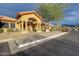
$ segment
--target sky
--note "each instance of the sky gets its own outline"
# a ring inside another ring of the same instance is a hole
[[[61,23],[63,24],[74,25],[79,25],[79,4],[75,3],[77,4],[73,3],[71,4],[70,5],[70,6],[64,10],[64,17]]]
[[[31,3],[32,4],[28,3],[24,4],[23,2],[23,4],[17,3],[16,4],[12,3],[6,4],[8,3],[3,3],[1,4],[0,2],[0,14],[1,16],[5,16],[16,17],[16,13],[19,12],[26,11],[30,11],[35,10],[38,6],[37,5],[39,4]],[[60,22],[61,24],[74,25],[79,25],[79,4],[75,3],[72,3],[68,6],[70,7],[65,8],[64,11],[64,16],[62,20]]]

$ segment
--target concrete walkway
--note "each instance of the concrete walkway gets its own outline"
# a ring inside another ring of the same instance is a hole
[[[58,33],[62,33],[58,31],[54,32],[33,32],[27,33],[17,32],[5,33],[0,33],[0,43],[6,42],[15,38],[21,39],[25,38],[30,39],[35,38],[33,37],[37,38],[36,37],[39,39],[51,36]],[[30,37],[31,38],[29,38],[29,37]],[[34,40],[35,39],[33,39],[33,40]]]
[[[12,38],[18,37],[23,35],[23,33],[21,32],[10,32],[6,33],[0,33],[0,43],[4,41],[5,39],[7,42],[7,39]]]

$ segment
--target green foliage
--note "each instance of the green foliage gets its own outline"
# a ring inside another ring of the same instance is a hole
[[[79,27],[76,27],[77,30],[79,30]]]
[[[7,29],[7,32],[14,32],[14,30],[10,28],[11,29]]]
[[[57,31],[57,29],[54,25],[52,28],[52,31]]]
[[[52,27],[52,31],[61,31],[65,32],[69,31],[69,27],[64,27],[59,25],[59,24],[57,25]]]
[[[62,26],[58,24],[58,25],[52,27],[52,31],[54,31],[61,30],[62,27],[60,27]]]
[[[3,33],[4,31],[1,27],[0,29],[0,33]]]
[[[62,26],[61,31],[65,32],[69,31],[69,28],[67,27],[63,27]]]
[[[45,3],[37,5],[39,6],[37,12],[43,17],[45,22],[47,22],[55,20],[61,20],[59,19],[63,18],[64,14],[63,13],[64,8],[69,4],[57,3],[52,3],[54,4],[50,3]]]

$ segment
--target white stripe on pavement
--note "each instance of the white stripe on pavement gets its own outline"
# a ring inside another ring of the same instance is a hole
[[[69,32],[66,32],[58,34],[45,38],[34,41],[23,44],[19,45],[19,49],[20,48],[27,46],[32,45],[36,43],[40,43],[43,42],[43,43],[54,38],[67,34]]]

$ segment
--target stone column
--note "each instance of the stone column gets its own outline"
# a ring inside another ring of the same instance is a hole
[[[19,30],[19,23],[18,25],[16,21],[15,25],[15,29]]]
[[[39,27],[37,22],[36,28],[37,32],[39,31]]]
[[[38,23],[38,32],[41,32],[41,25],[42,24]]]
[[[21,21],[22,28],[22,32],[24,30],[23,25],[23,21]]]
[[[25,27],[26,32],[28,32],[27,23],[27,22],[26,20]]]
[[[20,30],[20,23],[18,22],[14,24],[16,24],[15,27],[16,25],[16,29]]]
[[[17,29],[17,23],[15,23],[15,29]]]
[[[9,30],[11,27],[11,23],[9,21]]]
[[[40,28],[40,33],[42,31],[41,27],[41,23],[39,24]]]
[[[33,30],[32,26],[30,26],[30,32],[34,31]]]

